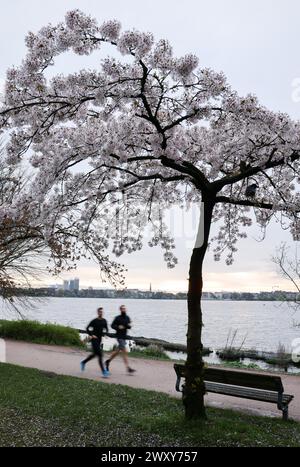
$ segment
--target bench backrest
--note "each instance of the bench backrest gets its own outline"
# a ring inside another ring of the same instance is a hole
[[[248,372],[238,371],[234,371],[208,367],[204,369],[204,381],[213,382],[245,387],[274,391],[281,393],[283,392],[283,385],[280,377]],[[174,368],[178,376],[185,377],[185,365],[174,364]]]

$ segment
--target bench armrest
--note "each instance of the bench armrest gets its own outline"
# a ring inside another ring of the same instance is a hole
[[[280,390],[278,393],[278,397],[277,408],[280,410],[282,410],[283,406],[283,391],[281,392]]]
[[[180,386],[181,376],[177,374],[176,384],[175,387],[177,392],[182,392],[182,389],[181,391]]]

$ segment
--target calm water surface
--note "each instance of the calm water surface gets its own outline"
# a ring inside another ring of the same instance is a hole
[[[36,309],[27,311],[25,316],[30,319],[35,319],[41,322],[49,322],[67,325],[78,328],[85,328],[88,322],[95,317],[97,307],[103,306],[106,320],[110,324],[118,311],[120,304],[125,303],[133,324],[132,335],[139,336],[160,338],[172,342],[185,343],[185,338],[187,327],[187,309],[185,301],[175,300],[97,299],[89,298],[50,298],[37,304]],[[300,323],[300,311],[296,312],[290,309],[286,303],[271,302],[203,301],[204,324],[203,339],[204,345],[214,349],[222,348],[226,343],[229,334],[237,330],[234,346],[239,346],[245,338],[244,348],[254,348],[258,350],[276,351],[279,343],[284,344],[289,351],[294,338],[300,338],[300,329],[294,326],[295,321]],[[8,313],[1,310],[0,316],[9,319]]]

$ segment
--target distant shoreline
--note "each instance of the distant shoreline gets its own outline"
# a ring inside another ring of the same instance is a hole
[[[108,299],[134,299],[139,300],[143,299],[150,300],[187,300],[187,292],[152,291],[151,286],[149,290],[131,289],[107,289],[79,288],[79,280],[76,288],[63,288],[63,286],[17,288],[15,290],[15,297],[57,298],[85,298]],[[224,291],[216,292],[210,292],[204,291],[202,295],[202,300],[207,301],[245,301],[249,302],[253,301],[264,302],[272,301],[281,302],[300,302],[300,294],[296,292],[284,291],[279,289],[271,291],[249,292]]]

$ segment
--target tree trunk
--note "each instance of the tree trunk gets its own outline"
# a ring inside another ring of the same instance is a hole
[[[188,303],[188,322],[187,345],[186,382],[183,398],[183,402],[185,407],[185,414],[187,419],[193,419],[206,418],[204,403],[204,399],[205,389],[203,376],[204,372],[204,368],[202,355],[203,347],[201,338],[203,325],[202,318],[201,301],[203,285],[202,271],[203,263],[208,244],[209,235],[214,205],[214,202],[210,200],[202,200],[199,229],[195,246],[191,258],[189,276]]]

